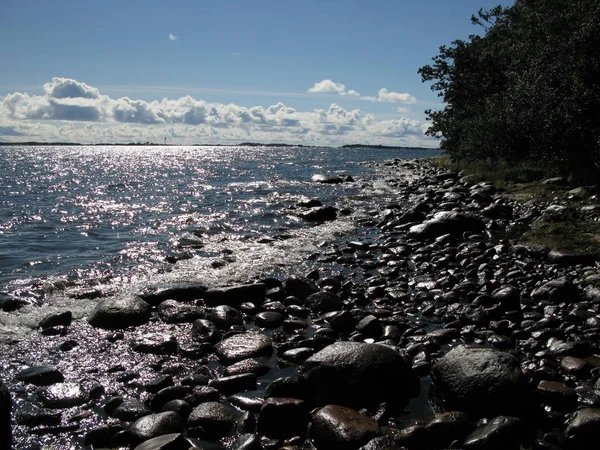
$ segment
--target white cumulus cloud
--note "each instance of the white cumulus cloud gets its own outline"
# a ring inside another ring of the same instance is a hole
[[[171,33],[171,34],[168,35],[169,39],[172,41],[174,41],[178,39],[178,36],[175,35]]]
[[[212,103],[189,96],[150,102],[127,97],[113,98],[103,94],[93,87],[73,79],[53,78],[51,82],[44,84],[44,95],[32,95],[16,92],[0,97],[0,141],[21,141],[25,140],[88,142],[162,142],[167,135],[172,144],[237,143],[245,141],[300,143],[306,145],[339,145],[349,143],[365,143],[389,145],[401,145],[436,146],[437,142],[425,136],[426,126],[419,121],[406,119],[379,120],[372,114],[365,114],[359,109],[347,109],[335,103],[324,109],[299,111],[280,102],[267,106],[258,105],[249,107],[233,104]],[[342,92],[354,96],[343,88]]]
[[[385,88],[381,88],[378,93],[377,101],[383,102],[396,103],[412,103],[416,102],[416,98],[411,95],[407,93],[390,92]]]
[[[309,93],[341,93],[345,92],[345,84],[337,83],[329,79],[325,79],[320,82],[315,83],[314,86],[306,91]]]

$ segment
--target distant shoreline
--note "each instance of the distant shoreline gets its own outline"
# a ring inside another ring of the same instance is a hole
[[[402,150],[430,150],[435,151],[440,149],[437,147],[398,146],[391,146],[364,144],[350,144],[332,147],[328,146],[307,145],[299,144],[271,143],[263,143],[245,142],[237,144],[194,144],[186,145],[164,144],[152,143],[148,142],[142,143],[107,143],[87,144],[67,142],[44,142],[28,141],[26,142],[0,142],[0,146],[22,146],[26,145],[45,146],[153,146],[174,147],[181,146],[200,147],[204,146],[219,147],[233,146],[238,147],[290,147],[313,148],[324,148],[361,149]]]

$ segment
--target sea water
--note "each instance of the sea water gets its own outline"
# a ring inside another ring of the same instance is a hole
[[[360,226],[388,202],[398,202],[379,163],[396,158],[415,158],[436,155],[436,151],[253,146],[0,146],[0,296],[16,298],[27,305],[15,312],[0,312],[0,340],[20,338],[37,324],[40,317],[54,310],[71,309],[76,317],[84,316],[96,303],[96,297],[121,291],[135,293],[148,284],[186,280],[194,280],[213,286],[242,282],[263,276],[284,276],[291,273],[304,273],[315,267],[311,256],[329,243],[367,238],[378,230]],[[315,198],[342,211],[337,220],[320,224],[307,222],[298,216],[300,201]],[[310,181],[313,174],[351,176],[353,181],[336,184],[321,184]]]

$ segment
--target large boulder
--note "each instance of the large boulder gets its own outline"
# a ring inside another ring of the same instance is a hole
[[[210,289],[204,292],[204,301],[209,306],[213,306],[226,305],[235,307],[239,307],[242,303],[249,302],[257,304],[261,304],[265,301],[266,291],[266,285],[262,283],[257,283],[253,284],[248,284]]]
[[[423,239],[436,238],[446,234],[461,235],[465,232],[480,232],[485,229],[485,225],[482,220],[472,215],[454,211],[443,211],[437,213],[430,219],[420,224],[412,226],[409,230],[409,236],[418,239]]]
[[[356,342],[337,342],[326,347],[306,360],[299,371],[307,381],[311,389],[312,402],[317,405],[335,404],[354,407],[377,404],[383,401],[392,401],[403,402],[418,392],[418,378],[400,353],[389,346]]]
[[[138,326],[146,323],[150,319],[151,313],[151,306],[139,297],[134,296],[128,297],[115,297],[104,299],[98,303],[88,319],[88,322],[95,327],[107,329],[116,329],[125,328],[131,326]]]
[[[446,409],[462,411],[473,417],[494,417],[500,415],[510,415],[521,416],[529,412],[529,392],[518,360],[510,354],[491,349],[466,346],[458,346],[452,350],[438,361],[432,368],[432,379],[436,386],[438,394],[442,400]]]

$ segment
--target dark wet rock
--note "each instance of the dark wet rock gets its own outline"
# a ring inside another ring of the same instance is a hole
[[[580,264],[587,265],[593,265],[595,261],[600,260],[600,253],[592,251],[587,252],[585,251],[576,251],[560,249],[554,249],[549,252],[548,257],[549,262],[564,266],[572,266]]]
[[[320,222],[331,221],[336,219],[338,211],[336,207],[330,206],[313,207],[307,211],[299,213],[298,216],[307,221]]]
[[[243,319],[241,313],[236,309],[230,306],[226,305],[220,305],[210,310],[207,314],[206,319],[210,321],[216,325],[218,329],[223,330],[229,330],[232,326],[237,325],[243,325]]]
[[[125,328],[131,326],[138,326],[146,323],[149,319],[151,315],[151,306],[139,297],[132,296],[130,297],[118,297],[108,298],[100,301],[96,306],[88,319],[89,323],[95,327],[109,329],[116,329]]]
[[[274,397],[266,400],[261,408],[258,420],[258,432],[261,434],[271,438],[284,439],[296,436],[303,436],[307,429],[309,418],[309,413],[308,408],[303,400],[292,398],[282,398]]]
[[[183,399],[187,396],[192,392],[192,388],[188,386],[169,386],[164,388],[157,392],[154,396],[150,398],[149,404],[150,408],[154,411],[161,411],[164,405],[169,401],[179,399]]]
[[[590,443],[598,442],[600,438],[600,408],[585,408],[576,412],[568,422],[565,432],[567,448],[571,450],[577,450],[585,448],[589,448]]]
[[[227,401],[236,407],[244,411],[249,411],[255,413],[259,412],[265,400],[261,397],[262,393],[261,391],[248,391],[246,392],[232,395],[227,397]]]
[[[362,406],[385,400],[390,401],[404,401],[418,392],[418,380],[410,366],[398,352],[390,347],[382,345],[353,342],[337,342],[326,347],[305,361],[300,370],[311,386],[314,404],[321,405],[330,403],[351,406]]]
[[[342,301],[340,297],[336,294],[324,291],[320,291],[312,294],[307,297],[305,301],[305,306],[311,310],[318,313],[326,312],[335,311],[340,309],[342,305]]]
[[[31,403],[28,402],[20,406],[16,419],[16,424],[35,427],[36,426],[58,426],[61,422],[62,412],[39,407]],[[5,436],[4,432],[0,432],[0,436]]]
[[[554,177],[552,178],[546,179],[542,181],[542,184],[558,186],[567,186],[568,182],[566,178],[564,177]]]
[[[252,373],[258,376],[262,376],[269,372],[271,368],[266,360],[261,358],[248,358],[233,364],[227,367],[224,372],[225,376],[235,375],[247,373]]]
[[[181,323],[192,322],[195,320],[203,317],[203,311],[202,309],[190,304],[181,303],[175,300],[165,300],[158,305],[157,311],[161,320],[166,323]]]
[[[181,418],[175,413],[171,411],[147,415],[140,418],[132,424],[129,430],[134,443],[139,443],[160,436],[181,432],[184,428],[184,424]]]
[[[150,354],[161,355],[173,354],[177,353],[178,347],[177,341],[175,337],[171,335],[162,333],[150,333],[136,337],[132,342],[132,349],[137,352]]]
[[[9,450],[12,446],[12,427],[11,423],[12,405],[12,398],[7,388],[0,378],[0,449],[1,448]]]
[[[474,216],[468,214],[451,211],[442,211],[434,215],[432,219],[427,220],[421,224],[412,226],[409,231],[409,236],[418,239],[422,239],[435,238],[446,234],[461,235],[465,232],[475,232],[484,230],[485,226],[482,220]]]
[[[38,396],[41,402],[45,407],[52,408],[69,408],[69,407],[81,405],[87,401],[88,397],[79,383],[57,383],[50,386],[39,392]]]
[[[124,432],[124,427],[119,424],[107,424],[88,431],[84,437],[84,446],[88,446],[92,448],[110,448],[113,442],[113,438],[119,433]]]
[[[336,184],[343,183],[344,179],[336,175],[335,175],[316,174],[312,176],[311,181],[314,182],[326,184]]]
[[[505,286],[507,287],[502,287],[492,293],[492,297],[498,305],[501,310],[505,312],[508,311],[521,311],[520,297],[521,297],[519,289],[512,286]]]
[[[213,379],[209,381],[209,386],[214,388],[224,395],[229,395],[243,391],[252,390],[256,389],[257,377],[255,373],[242,373],[240,374],[232,375]]]
[[[360,320],[356,326],[356,330],[367,337],[378,339],[382,334],[383,330],[383,326],[378,318],[372,315],[368,315]]]
[[[215,345],[215,351],[220,361],[224,364],[228,365],[240,361],[244,359],[257,357],[270,356],[273,350],[272,341],[268,336],[262,334],[249,332],[235,335],[225,339]]]
[[[207,402],[199,405],[194,409],[188,418],[188,425],[191,427],[201,427],[206,436],[217,437],[226,436],[232,428],[235,423],[235,418],[228,408],[217,402]]]
[[[202,403],[214,401],[218,401],[220,397],[220,393],[216,388],[207,386],[195,386],[189,394],[185,396],[184,400],[192,406],[195,407]]]
[[[201,299],[207,288],[199,283],[189,282],[184,282],[180,283],[171,283],[147,287],[140,295],[141,298],[150,304],[155,306],[166,300],[174,300],[180,302],[189,302],[197,299]]]
[[[467,415],[459,411],[453,411],[440,414],[433,419],[424,427],[426,439],[425,438],[426,448],[447,448],[455,441],[459,442],[465,439],[471,430],[472,426]]]
[[[281,377],[272,381],[267,387],[264,394],[264,398],[276,397],[304,399],[308,399],[311,393],[311,386],[305,378],[301,377]]]
[[[134,448],[134,450],[188,450],[190,447],[190,443],[185,439],[181,433],[171,433],[146,440]]]
[[[466,449],[497,450],[518,450],[521,448],[520,444],[526,443],[529,437],[525,431],[524,423],[519,419],[515,417],[505,416],[498,416],[489,421],[488,423],[474,430],[464,441],[463,446]]]
[[[50,366],[33,366],[22,370],[15,375],[15,379],[21,381],[39,386],[46,386],[65,381],[64,380],[64,376],[56,367]]]
[[[168,402],[163,406],[162,411],[163,412],[171,411],[177,413],[183,420],[187,420],[187,418],[191,412],[193,408],[189,403],[184,400],[180,399],[175,399]]]
[[[209,320],[205,319],[198,319],[194,321],[192,328],[192,339],[199,342],[205,342],[214,344],[221,340],[221,334],[216,324]]]
[[[565,341],[557,339],[550,339],[548,342],[548,350],[552,355],[559,356],[566,356],[587,357],[597,350],[597,344],[586,340],[570,341]]]
[[[261,304],[264,302],[267,288],[265,284],[261,283],[257,283],[255,284],[249,284],[211,289],[207,290],[204,294],[204,300],[208,306],[212,306],[227,305],[235,307],[239,307],[242,303],[249,302],[257,304]]]
[[[579,293],[576,286],[574,286],[572,282],[565,277],[561,277],[547,282],[535,289],[531,293],[531,298],[536,301],[543,300],[549,300],[553,302],[573,302],[577,301],[579,297]]]
[[[312,414],[310,434],[314,440],[317,448],[330,449],[357,449],[376,436],[379,430],[377,421],[362,415],[356,411],[346,407],[335,405],[328,405],[319,409]]]
[[[291,296],[296,297],[302,301],[303,301],[310,295],[319,292],[319,288],[317,284],[312,280],[308,278],[299,276],[292,275],[286,279],[285,285],[285,289],[288,295]]]
[[[16,297],[0,292],[0,310],[7,312],[15,311],[29,304],[27,300]]]
[[[274,311],[264,311],[255,315],[255,324],[262,328],[276,328],[280,326],[283,322],[285,318],[284,314]]]
[[[461,345],[455,348],[443,357],[432,368],[432,378],[447,409],[463,411],[473,417],[488,417],[500,414],[509,414],[519,416],[528,412],[528,392],[523,374],[520,368],[519,361],[510,354],[486,348],[469,347]]]
[[[141,400],[137,399],[128,399],[123,401],[115,408],[110,411],[109,415],[120,420],[131,422],[135,421],[141,417],[151,414],[152,412]]]
[[[569,412],[574,410],[577,405],[577,396],[574,389],[560,382],[556,381],[543,380],[538,383],[537,392],[540,399],[543,404],[551,406],[559,410]]]
[[[56,313],[45,316],[38,324],[38,328],[43,329],[60,326],[69,326],[72,321],[72,311],[63,311],[65,312]]]
[[[284,352],[281,356],[282,359],[296,364],[301,364],[307,359],[314,354],[314,349],[307,347],[299,347],[297,348],[288,350]]]
[[[495,203],[485,208],[480,213],[485,217],[492,219],[513,219],[513,207],[499,203]]]
[[[322,206],[322,202],[320,200],[316,199],[307,199],[309,200],[305,200],[299,201],[295,206],[300,207],[309,208]]]
[[[165,388],[174,385],[172,376],[168,375],[162,375],[147,382],[144,387],[146,391],[152,393],[156,393]]]
[[[235,441],[232,448],[234,450],[263,450],[263,446],[259,437],[251,433],[246,433],[239,436]]]

